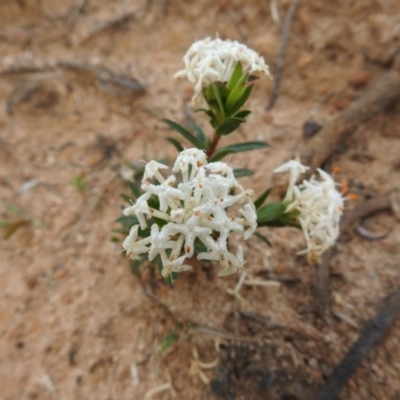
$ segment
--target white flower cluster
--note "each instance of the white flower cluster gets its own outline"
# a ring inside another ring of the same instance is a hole
[[[269,69],[262,57],[246,46],[236,41],[224,40],[217,38],[213,40],[208,38],[194,42],[188,50],[183,59],[185,68],[174,75],[175,79],[185,77],[195,85],[195,93],[192,99],[193,106],[203,106],[202,89],[214,82],[228,82],[233,72],[237,62],[241,62],[244,73],[251,74],[255,72],[263,72],[270,77]]]
[[[287,208],[286,213],[297,209],[300,213],[298,219],[303,231],[308,248],[300,253],[308,253],[309,260],[319,260],[321,254],[329,248],[334,245],[339,235],[339,227],[340,219],[343,213],[344,203],[345,199],[340,192],[336,190],[336,185],[332,177],[321,169],[317,170],[321,179],[319,180],[313,175],[310,180],[304,180],[300,185],[295,185],[296,181],[300,175],[310,168],[295,160],[292,160],[275,169],[274,172],[283,172],[288,171],[290,176],[289,185],[285,199],[285,201],[293,201]]]
[[[172,175],[165,179],[158,170],[169,167],[152,160],[146,165],[141,188],[145,193],[137,199],[136,203],[124,209],[123,214],[127,216],[136,215],[142,230],[148,228],[147,221],[151,216],[167,222],[161,227],[154,222],[151,226],[151,235],[137,241],[139,225],[134,225],[123,243],[123,247],[131,259],[137,259],[146,252],[150,261],[160,254],[163,266],[162,275],[167,278],[171,273],[189,270],[190,266],[184,263],[186,258],[191,258],[195,252],[194,242],[197,238],[208,250],[196,255],[199,260],[219,261],[223,267],[218,276],[224,276],[234,273],[244,265],[242,247],[238,247],[236,256],[227,249],[227,240],[230,232],[243,232],[245,239],[249,238],[257,227],[257,219],[254,205],[250,199],[253,191],[244,189],[235,179],[232,168],[222,162],[207,163],[204,151],[193,148],[182,151],[178,156],[172,171],[182,173],[182,182],[175,186],[176,176]],[[243,208],[239,209],[239,215],[227,215],[225,210],[236,203],[244,203]],[[152,198],[158,198],[159,210],[148,205],[148,201]],[[155,179],[158,184],[151,183],[149,179]]]

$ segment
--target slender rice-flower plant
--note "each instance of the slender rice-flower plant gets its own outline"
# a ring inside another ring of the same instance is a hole
[[[271,190],[265,190],[254,202],[250,199],[254,190],[243,188],[236,179],[240,176],[252,175],[252,171],[245,168],[233,169],[221,160],[230,154],[267,148],[268,144],[262,141],[243,142],[218,147],[221,138],[237,130],[250,114],[250,110],[244,108],[252,92],[254,81],[253,73],[263,73],[269,77],[269,70],[262,57],[246,46],[235,41],[205,38],[192,44],[184,57],[184,69],[174,75],[178,78],[187,78],[194,86],[193,104],[208,116],[213,135],[209,138],[200,126],[184,127],[171,120],[164,120],[174,131],[195,147],[187,149],[174,137],[166,138],[179,152],[169,177],[164,175],[169,167],[154,160],[146,164],[141,184],[142,193],[134,182],[129,185],[137,201],[123,210],[123,216],[119,218],[126,236],[122,246],[132,261],[132,269],[137,271],[135,265],[140,264],[146,259],[160,262],[162,275],[172,283],[172,274],[192,269],[188,260],[194,257],[198,259],[218,262],[222,268],[217,275],[224,276],[232,274],[243,268],[245,263],[242,246],[238,246],[233,252],[228,243],[229,236],[233,231],[247,240],[259,226],[275,227],[292,226],[302,229],[307,243],[306,252],[310,260],[317,260],[324,251],[334,244],[339,234],[339,223],[343,210],[344,197],[337,191],[333,178],[322,170],[318,170],[319,178],[314,177],[296,185],[296,180],[309,168],[296,161],[290,161],[277,168],[274,172],[289,172],[289,184],[285,198],[281,201],[265,203]],[[257,237],[270,245],[268,239],[257,231]],[[128,196],[123,196],[125,200],[130,200]]]
[[[162,164],[152,161],[146,165],[141,187],[144,192],[133,205],[122,210],[125,216],[136,216],[140,223],[131,227],[129,234],[123,243],[123,247],[131,259],[138,259],[145,253],[151,261],[159,255],[162,263],[162,275],[167,278],[173,272],[180,272],[192,268],[184,262],[195,255],[200,260],[218,261],[223,267],[218,276],[225,276],[233,273],[244,267],[243,249],[239,246],[235,254],[230,252],[227,242],[230,232],[240,232],[246,240],[250,237],[257,227],[257,218],[254,206],[250,198],[254,191],[244,189],[235,179],[232,168],[222,162],[207,163],[205,154],[202,150],[191,148],[183,151],[179,154],[172,169],[174,173],[181,173],[182,181],[176,185],[176,176],[163,177],[159,170],[169,168]],[[138,240],[139,229],[144,233],[150,223],[151,227],[148,236]],[[228,211],[235,203],[244,205],[238,210]],[[197,253],[196,248],[199,243],[203,249]]]

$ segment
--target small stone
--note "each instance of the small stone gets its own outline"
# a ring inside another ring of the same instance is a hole
[[[336,109],[338,110],[342,110],[348,107],[349,105],[354,99],[352,96],[343,94],[339,94],[334,100],[333,104]]]
[[[322,127],[320,124],[314,121],[306,121],[303,125],[303,137],[305,138],[309,138],[313,136],[317,133],[319,132]]]
[[[272,124],[273,122],[273,115],[269,112],[265,111],[267,112],[264,112],[262,117],[263,121],[267,124]]]
[[[372,77],[372,76],[368,71],[362,70],[358,70],[360,71],[355,71],[349,75],[347,81],[349,85],[355,89],[361,88],[362,87],[369,83]]]

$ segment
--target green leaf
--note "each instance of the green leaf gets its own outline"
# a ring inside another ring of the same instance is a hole
[[[272,247],[272,245],[268,239],[263,235],[257,232],[256,232],[253,234],[269,246]]]
[[[225,112],[224,105],[220,91],[220,85],[217,84],[219,83],[212,83],[211,86],[214,95],[219,107],[222,117],[225,118]]]
[[[167,123],[171,128],[175,130],[196,147],[199,149],[203,149],[204,148],[202,143],[191,133],[185,128],[173,121],[168,119],[163,119],[163,121]]]
[[[285,209],[285,205],[284,204],[279,202],[280,203],[270,203],[266,205],[257,211],[257,222],[260,226],[261,225],[275,221],[279,220],[280,216],[284,213]]]
[[[235,178],[239,178],[248,176],[252,176],[254,173],[253,171],[245,168],[237,168],[239,169],[234,169],[233,171]]]
[[[162,353],[166,351],[170,346],[178,340],[178,335],[174,332],[170,332],[168,335],[163,338],[160,348],[159,352]]]
[[[132,201],[130,197],[124,194],[120,194],[121,197],[127,202],[131,205],[132,205]]]
[[[254,202],[255,207],[256,209],[260,208],[265,201],[268,197],[270,193],[271,189],[268,189],[262,193]]]
[[[251,115],[251,111],[249,110],[243,110],[234,115],[235,118],[245,119],[250,113]]]
[[[136,199],[140,197],[141,195],[140,190],[135,184],[131,182],[127,182],[128,186],[134,195]]]
[[[227,149],[229,149],[232,153],[236,153],[254,150],[256,150],[269,147],[269,144],[265,142],[261,141],[254,141],[252,142],[247,142],[234,144],[222,147],[218,150]]]
[[[184,150],[184,148],[180,143],[179,141],[174,138],[170,137],[169,136],[166,140],[172,144],[176,149],[179,153],[180,152]]]
[[[217,152],[212,155],[208,160],[208,162],[213,162],[218,161],[225,157],[227,155],[232,154],[232,151],[228,150],[230,149],[226,149],[224,150],[218,149]]]
[[[196,138],[202,143],[204,147],[202,148],[206,148],[207,146],[207,138],[200,126],[196,125],[198,124],[193,124],[193,128],[196,132]]]
[[[26,219],[18,219],[16,220],[8,221],[4,220],[0,221],[0,226],[3,230],[3,239],[8,239],[20,228],[24,226],[32,224],[32,220]]]
[[[127,234],[130,228],[134,225],[140,224],[139,223],[139,222],[135,216],[127,216],[123,215],[117,219],[116,220],[115,222],[119,223],[122,225],[120,230],[116,230],[114,231],[119,231],[120,233]]]
[[[241,124],[241,123],[245,122],[244,120],[235,118],[231,117],[233,118],[226,118],[216,129],[216,133],[221,136],[226,135],[232,132],[238,128]]]
[[[228,91],[230,92],[236,87],[243,76],[243,69],[242,65],[240,61],[238,61],[235,67],[227,86]],[[244,75],[245,77],[247,76],[245,75]]]
[[[227,105],[227,110],[229,114],[230,115],[234,114],[241,109],[246,102],[250,96],[253,88],[253,85],[248,85],[250,86],[245,86],[243,92],[241,96],[236,102],[232,103],[232,105]]]
[[[247,142],[241,143],[220,147],[212,157],[210,157],[209,162],[219,161],[220,160],[227,155],[231,154],[236,153],[254,150],[269,147],[268,143],[259,141],[253,142]]]

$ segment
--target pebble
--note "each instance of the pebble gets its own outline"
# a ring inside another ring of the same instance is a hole
[[[314,121],[308,120],[303,125],[303,137],[305,138],[309,138],[313,136],[317,133],[319,132],[322,127],[320,124]]]
[[[360,71],[355,71],[348,76],[347,81],[350,86],[355,89],[361,88],[362,87],[369,83],[372,77],[372,76],[368,71],[362,70],[358,70]]]
[[[266,112],[263,113],[262,117],[263,121],[267,124],[272,124],[274,119],[272,114],[271,113],[266,111]]]

